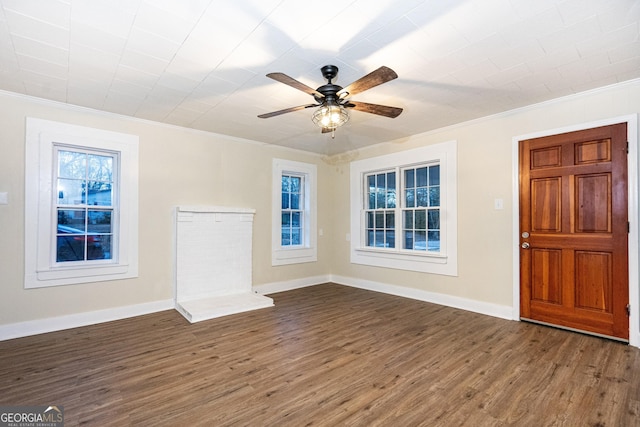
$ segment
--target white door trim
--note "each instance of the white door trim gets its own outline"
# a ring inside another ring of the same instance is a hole
[[[513,292],[513,320],[520,320],[520,290],[519,223],[519,142],[523,140],[582,130],[625,122],[627,123],[627,135],[629,144],[628,163],[628,215],[630,223],[629,244],[629,299],[631,307],[629,323],[629,345],[640,348],[640,309],[639,242],[640,238],[639,219],[639,189],[638,180],[639,176],[638,125],[638,114],[632,114],[598,121],[590,122],[566,127],[547,130],[513,137],[512,142],[512,190],[513,204],[512,221]]]

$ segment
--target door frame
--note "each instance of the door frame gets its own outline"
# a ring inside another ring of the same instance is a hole
[[[627,136],[629,144],[627,177],[628,181],[628,216],[630,223],[630,229],[628,243],[629,271],[629,302],[631,307],[629,321],[629,345],[640,348],[640,300],[639,243],[640,239],[639,216],[639,187],[638,183],[640,162],[638,156],[638,114],[633,114],[564,127],[545,130],[523,135],[513,136],[512,141],[512,220],[513,294],[513,320],[520,321],[520,254],[519,247],[520,239],[519,220],[520,216],[519,207],[519,178],[520,174],[519,165],[519,143],[523,140],[582,130],[625,122],[627,123]]]

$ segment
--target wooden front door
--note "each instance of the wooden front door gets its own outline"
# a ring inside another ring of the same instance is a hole
[[[627,147],[626,123],[522,141],[519,146],[520,178],[520,307],[522,318],[627,340],[629,336],[629,323],[627,307],[629,301],[628,272]]]

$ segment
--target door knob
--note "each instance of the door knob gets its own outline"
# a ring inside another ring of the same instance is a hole
[[[524,249],[528,249],[530,246],[531,245],[527,242],[523,242],[521,245],[522,248]]]

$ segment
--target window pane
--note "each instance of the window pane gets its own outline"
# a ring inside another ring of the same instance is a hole
[[[413,232],[411,231],[405,231],[404,236],[404,249],[413,249]]]
[[[374,232],[373,230],[368,230],[367,233],[367,241],[366,245],[369,246],[373,246],[375,245]]]
[[[409,211],[405,211],[404,220],[404,228],[407,229],[412,229],[414,228],[413,215],[413,211],[411,210],[407,210]]]
[[[299,194],[293,193],[291,194],[290,209],[300,209],[300,198]]]
[[[440,185],[440,169],[439,165],[437,165],[429,167],[429,185],[432,186]]]
[[[86,179],[86,154],[76,152],[59,150],[58,153],[58,177],[64,178]]]
[[[386,231],[386,247],[393,248],[395,247],[395,232],[393,231]]]
[[[288,246],[291,244],[290,237],[290,228],[288,227],[284,227],[282,228],[281,239],[281,245],[284,246]]]
[[[301,213],[299,212],[293,212],[291,215],[291,225],[294,227],[300,227],[301,225]]]
[[[64,204],[67,205],[72,205],[85,204],[84,192],[85,180],[67,179],[58,179],[57,185],[58,195],[58,199],[57,204],[60,205]]]
[[[383,209],[386,207],[386,191],[383,189],[378,189],[376,195],[377,202],[376,203],[376,208]]]
[[[112,182],[113,170],[113,158],[110,156],[103,156],[99,155],[89,154],[87,158],[89,165],[87,173],[87,179],[95,181]]]
[[[93,233],[108,234],[112,233],[112,212],[110,211],[88,210],[88,216],[87,233]]]
[[[394,188],[387,190],[387,208],[392,208],[390,209],[396,208],[396,192]]]
[[[92,181],[88,181],[87,204],[90,205],[109,206],[113,205],[112,200],[112,187],[110,183]]]
[[[85,234],[85,209],[78,210],[64,209],[59,209],[57,213],[58,217],[58,225],[57,234]]]
[[[384,231],[378,230],[376,230],[375,233],[375,246],[378,247],[384,247]]]
[[[283,227],[292,225],[291,224],[291,213],[287,212],[283,212],[282,215],[282,225]]]
[[[384,212],[376,212],[375,217],[375,228],[384,228]]]
[[[290,183],[291,187],[290,188],[290,192],[295,193],[300,193],[301,187],[301,178],[299,177],[290,177]]]
[[[290,186],[289,182],[290,178],[287,176],[283,175],[282,178],[282,192],[289,192],[290,190]]]
[[[301,243],[301,229],[296,227],[293,227],[291,233],[291,245],[300,245]]]
[[[416,210],[415,213],[415,229],[418,230],[425,230],[426,228],[426,211],[424,210]]]
[[[440,206],[440,187],[430,187],[429,190],[429,206]]]
[[[410,169],[405,171],[405,188],[414,188],[415,186],[414,175],[414,169]]]
[[[420,168],[416,169],[416,187],[423,187],[427,186],[427,167],[422,167],[424,168]]]
[[[58,236],[57,239],[56,262],[80,261],[84,261],[85,240],[85,236]]]
[[[88,235],[87,238],[87,260],[111,259],[111,236],[107,235]]]
[[[414,250],[426,250],[426,232],[424,231],[416,231],[415,233]]]
[[[405,203],[406,207],[415,207],[415,190],[406,190],[405,196],[406,195]]]
[[[368,208],[371,209],[375,209],[376,204],[375,195],[376,197],[375,179],[375,175],[369,175],[367,178],[367,184],[368,204]]]
[[[416,191],[416,199],[417,197],[416,207],[424,207],[428,206],[428,203],[427,188],[418,188]]]
[[[429,231],[428,234],[428,251],[440,251],[440,232],[438,231]]]
[[[284,209],[289,209],[290,207],[290,194],[288,193],[283,192],[281,197],[282,199],[282,204],[281,208]]]
[[[440,229],[440,225],[439,210],[429,210],[428,213],[428,228],[432,230],[434,229],[438,230]]]
[[[395,172],[391,172],[387,173],[387,188],[390,189],[394,189],[396,185],[395,182]]]
[[[374,228],[374,212],[367,212],[367,228]]]
[[[390,229],[394,229],[395,217],[393,212],[387,212],[385,216],[385,228]]]

